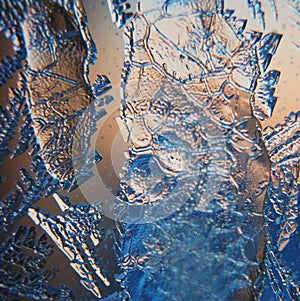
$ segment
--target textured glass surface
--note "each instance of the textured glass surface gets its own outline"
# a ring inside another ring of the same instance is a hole
[[[300,2],[291,0],[103,0],[0,0],[0,195],[0,300],[130,300],[134,301],[163,300],[300,300],[299,221],[299,149],[300,141],[299,80],[300,60],[299,22]]]

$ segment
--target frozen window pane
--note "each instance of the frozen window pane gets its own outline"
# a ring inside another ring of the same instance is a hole
[[[267,0],[238,1],[234,0],[130,0],[126,1],[64,0],[23,1],[0,0],[0,88],[1,106],[0,149],[1,171],[0,231],[1,235],[0,298],[4,300],[206,300],[296,300],[300,299],[299,280],[299,159],[299,95],[297,86],[299,75],[299,1]]]

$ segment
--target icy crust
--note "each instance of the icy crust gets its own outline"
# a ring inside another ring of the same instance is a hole
[[[299,225],[299,187],[300,181],[299,164],[300,154],[299,150],[300,140],[299,134],[300,126],[300,113],[291,112],[285,119],[285,123],[270,127],[265,128],[263,138],[271,159],[271,181],[268,189],[266,213],[268,229],[269,230],[267,247],[268,249],[268,254],[266,263],[267,267],[266,271],[269,277],[272,289],[276,295],[278,299],[290,298],[292,300],[296,300],[300,298],[300,294],[299,281],[296,276],[292,274],[291,268],[287,263],[289,256],[289,248],[293,248],[294,241],[293,240]]]
[[[85,126],[76,128],[76,124],[84,111],[93,99],[103,93],[110,88],[109,79],[101,75],[92,87],[88,80],[88,67],[95,57],[95,46],[87,30],[85,13],[80,2],[76,1],[17,1],[2,0],[0,4],[2,18],[0,23],[1,29],[12,41],[15,49],[14,58],[4,59],[0,68],[2,84],[11,76],[11,72],[22,66],[22,59],[26,58],[26,72],[19,75],[17,88],[9,90],[9,105],[5,108],[1,108],[0,116],[1,120],[0,137],[1,146],[0,151],[0,161],[7,155],[14,158],[28,152],[32,157],[32,163],[29,170],[22,168],[20,172],[20,181],[17,181],[15,189],[2,199],[0,205],[1,210],[0,215],[1,223],[0,232],[4,231],[17,219],[23,216],[31,205],[43,197],[49,196],[61,187],[66,190],[73,190],[78,184],[74,176],[75,172],[72,159],[84,174],[83,178],[89,178],[91,166],[102,159],[98,153],[87,154],[90,138],[96,129],[96,121],[104,115],[96,109],[92,109],[79,121]],[[11,151],[9,144],[17,132],[19,134],[17,146]],[[6,181],[6,176],[1,176],[1,181]],[[17,127],[21,120],[23,125]]]
[[[64,184],[65,188],[71,188],[75,185],[74,172],[72,161],[73,139],[74,135],[81,136],[86,133],[75,133],[76,124],[83,112],[89,105],[94,98],[92,88],[87,80],[88,72],[88,64],[90,63],[94,45],[88,34],[82,9],[77,2],[71,1],[63,4],[68,7],[68,11],[54,3],[49,2],[43,3],[33,3],[29,6],[25,21],[22,23],[22,27],[27,51],[27,66],[26,70],[28,83],[28,104],[32,120],[32,124],[40,149],[40,153],[50,174]],[[95,129],[95,118],[90,118],[87,129],[92,133]],[[42,5],[49,7],[43,15],[39,14]],[[108,85],[109,81],[104,79],[101,89]]]
[[[101,215],[94,206],[86,205],[71,205],[67,199],[57,194],[54,194],[55,199],[63,212],[66,214],[63,215],[53,216],[37,208],[30,207],[28,214],[35,223],[41,226],[44,230],[67,257],[70,261],[70,265],[81,278],[81,283],[97,297],[101,298],[101,293],[98,283],[99,279],[106,285],[110,284],[108,280],[102,271],[93,253],[94,253],[92,246],[97,246],[102,238],[101,229],[99,225],[101,219]]]
[[[128,296],[126,292],[116,292],[107,298],[103,298],[102,289],[103,286],[110,286],[112,275],[108,275],[102,267],[100,262],[97,258],[95,248],[100,245],[104,237],[105,233],[101,223],[103,217],[98,207],[86,204],[71,204],[68,197],[55,193],[53,197],[63,213],[59,215],[54,216],[45,211],[35,207],[31,207],[28,211],[29,217],[46,232],[56,245],[70,261],[70,265],[79,276],[81,284],[97,298],[102,300],[121,301],[127,300]]]
[[[120,199],[131,204],[150,205],[147,217],[149,224],[119,224],[116,245],[123,274],[116,277],[123,288],[128,290],[132,300],[186,300],[194,299],[223,300],[256,300],[263,286],[263,271],[267,274],[272,288],[278,299],[299,299],[299,286],[284,261],[285,251],[297,229],[299,186],[299,114],[291,114],[284,125],[266,129],[262,141],[258,119],[263,120],[270,117],[276,102],[274,91],[280,72],[267,69],[282,37],[277,34],[244,33],[246,21],[235,19],[233,11],[223,11],[223,1],[138,1],[138,12],[131,23],[125,28],[126,54],[123,76],[123,119],[128,129],[128,138],[131,144],[122,176],[122,190],[119,194]],[[98,245],[103,234],[98,225],[102,215],[91,205],[73,205],[57,193],[53,195],[64,214],[54,216],[31,205],[41,198],[53,194],[62,183],[65,189],[73,189],[76,185],[69,157],[73,146],[70,142],[75,135],[85,142],[77,147],[80,152],[90,142],[75,131],[76,121],[92,100],[109,88],[109,80],[102,75],[92,88],[88,80],[88,66],[93,61],[95,47],[87,29],[84,11],[79,1],[19,1],[1,0],[0,5],[0,28],[13,43],[15,55],[2,60],[0,67],[0,85],[4,84],[22,65],[22,60],[27,59],[27,74],[20,77],[18,89],[11,89],[9,106],[0,112],[1,121],[0,136],[1,142],[0,157],[15,157],[29,150],[33,158],[30,171],[22,168],[15,189],[0,202],[0,232],[6,231],[11,224],[26,213],[29,207],[29,216],[44,229],[69,260],[72,267],[81,278],[81,283],[98,298],[102,297],[102,285],[109,285],[113,276],[107,275],[93,254],[93,248]],[[1,247],[1,299],[8,300],[15,298],[52,299],[59,295],[61,301],[74,300],[71,290],[63,285],[58,289],[49,284],[55,273],[44,268],[52,249],[48,244],[44,235],[36,240],[34,228],[20,227]],[[127,1],[110,1],[113,20],[119,27],[124,26],[132,16]],[[24,117],[20,140],[14,151],[9,150],[8,144],[20,119],[20,114]],[[91,112],[83,121],[87,137],[94,131],[96,112]],[[260,1],[247,1],[254,15],[264,22],[264,15]],[[126,300],[129,295],[125,292],[117,292],[101,300]],[[144,213],[140,212],[121,212],[137,223]],[[85,168],[88,173],[92,159],[98,161],[102,158],[97,154],[81,160],[88,162]],[[159,213],[153,210],[154,204],[165,202]],[[264,206],[266,188],[270,182],[267,197],[267,207]],[[289,1],[297,12],[297,1]],[[263,226],[265,210],[267,229]],[[14,272],[16,267],[27,274]],[[27,252],[32,252],[34,257],[27,257]],[[267,153],[271,160],[271,172]],[[276,5],[271,1],[276,14]]]
[[[89,160],[84,150],[88,148],[89,140],[81,137],[90,137],[96,128],[97,113],[91,110],[83,122],[87,125],[87,133],[76,132],[76,124],[83,112],[95,98],[110,88],[110,83],[107,77],[101,75],[92,87],[88,79],[89,71],[89,66],[95,59],[96,49],[87,27],[87,19],[81,2],[72,0],[60,1],[13,1],[3,0],[0,4],[2,18],[0,25],[6,36],[12,40],[16,52],[14,58],[5,58],[0,66],[0,80],[3,85],[11,76],[11,72],[15,71],[22,66],[21,60],[26,59],[26,73],[19,85],[22,89],[23,98],[21,105],[25,104],[29,109],[27,129],[26,133],[22,131],[21,141],[31,137],[36,138],[35,148],[39,148],[39,154],[43,159],[48,171],[54,178],[59,180],[64,189],[72,190],[77,185],[72,164],[72,158],[74,154],[79,156],[75,160],[84,164]],[[15,116],[9,112],[4,118],[11,119],[11,127],[6,128],[7,136],[6,140],[10,140],[14,134]],[[88,145],[74,146],[74,136]],[[10,151],[4,146],[2,157]],[[29,148],[23,142],[22,153]],[[74,151],[74,147],[78,152]]]
[[[290,113],[284,124],[278,124],[275,128],[269,127],[264,130],[264,140],[270,156],[272,166],[271,173],[271,183],[268,194],[273,213],[272,218],[280,218],[280,229],[277,239],[277,244],[279,251],[283,250],[289,242],[291,236],[297,229],[298,204],[299,174],[299,158],[300,154],[299,149],[299,135],[300,123],[299,112],[295,113]]]
[[[47,261],[49,257],[53,252],[53,246],[48,243],[45,233],[38,237],[36,231],[35,227],[27,228],[23,226],[19,226],[6,240],[0,247],[1,257],[0,262],[1,266],[0,271],[1,288],[0,293],[1,300],[5,301],[16,300],[20,300],[17,298],[26,298],[38,300],[51,300],[59,296],[58,301],[71,301],[75,300],[70,289],[63,284],[59,289],[49,284],[58,271],[57,267],[47,268]]]
[[[97,230],[93,228],[95,222],[88,218],[90,211],[99,219],[99,213],[90,206],[70,205],[72,212],[67,215],[65,224],[61,216],[51,218],[51,215],[31,206],[42,198],[47,198],[61,188],[71,190],[78,184],[74,177],[75,171],[71,161],[72,157],[88,176],[93,162],[98,162],[103,158],[97,153],[87,154],[89,139],[96,128],[97,119],[103,116],[102,111],[91,110],[80,120],[84,126],[84,132],[76,131],[76,124],[83,112],[94,99],[110,88],[110,81],[104,76],[100,76],[92,87],[88,79],[88,67],[95,57],[95,47],[87,29],[83,7],[79,1],[10,1],[2,0],[0,4],[0,28],[13,43],[16,53],[13,58],[4,59],[0,67],[1,86],[8,80],[13,72],[22,66],[22,60],[26,59],[25,73],[19,76],[18,87],[9,91],[9,105],[0,111],[1,123],[0,134],[1,146],[0,159],[8,155],[13,158],[27,152],[33,157],[29,169],[20,168],[20,180],[16,181],[16,187],[0,201],[0,232],[8,231],[15,221],[28,213],[38,225],[37,217],[43,218],[43,225],[57,230],[47,232],[61,250],[65,251],[55,235],[62,235],[62,245],[70,238],[69,244],[74,253],[77,260],[70,259],[72,267],[79,275],[84,286],[94,293],[96,299],[101,297],[98,280],[94,283],[94,277],[102,279],[108,285],[106,277],[101,274],[101,268],[94,255],[92,247],[100,241],[95,237]],[[0,293],[5,301],[24,297],[39,300],[52,300],[59,295],[59,301],[70,301],[75,299],[70,289],[63,285],[59,289],[48,284],[54,276],[54,271],[43,269],[50,254],[26,258],[28,248],[37,254],[43,246],[51,252],[49,245],[36,245],[45,242],[46,237],[44,234],[39,242],[24,241],[24,247],[18,242],[12,241],[12,245],[6,244],[1,245],[1,261],[7,261],[1,269],[2,288]],[[19,121],[24,121],[19,128],[19,140],[14,150],[10,149],[9,142],[14,138]],[[127,298],[122,292],[117,292],[104,300],[123,300]],[[85,230],[93,232],[92,241],[86,244],[86,235],[81,232]],[[16,236],[24,235],[31,240],[32,228],[28,233],[22,228]],[[11,266],[23,269],[28,274],[16,273]],[[66,224],[72,228],[68,233],[62,230]],[[76,246],[72,249],[72,243],[75,238]],[[58,230],[57,226],[63,227]],[[81,242],[82,246],[77,246]]]
[[[133,300],[188,300],[192,299],[227,300],[252,300],[257,298],[262,288],[266,241],[264,223],[265,194],[270,180],[270,164],[267,152],[262,140],[261,129],[257,117],[264,119],[272,114],[273,92],[262,92],[276,85],[278,73],[274,71],[264,75],[280,40],[280,35],[271,33],[264,36],[257,32],[244,33],[245,21],[236,19],[231,11],[223,11],[219,2],[206,1],[203,8],[198,2],[184,2],[168,1],[162,4],[163,9],[143,9],[143,1],[140,10],[124,30],[125,44],[125,60],[123,72],[123,91],[122,117],[127,128],[130,147],[122,175],[119,199],[134,205],[140,204],[142,209],[138,212],[127,212],[129,224],[120,226],[117,244],[120,256],[120,265],[124,271],[122,280]],[[171,200],[158,212],[148,211],[148,224],[137,224],[147,209],[164,200]],[[258,89],[259,78],[265,78],[266,83]],[[159,220],[162,210],[170,213]]]

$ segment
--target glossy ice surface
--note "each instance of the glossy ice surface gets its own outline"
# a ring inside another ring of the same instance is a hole
[[[264,73],[281,37],[275,33],[263,37],[254,33],[242,35],[243,27],[238,27],[231,15],[223,14],[223,8],[216,2],[188,2],[181,4],[171,0],[151,9],[141,3],[141,10],[125,29],[126,45],[125,67],[123,73],[123,99],[122,116],[128,128],[130,143],[128,166],[121,184],[121,196],[125,201],[143,204],[160,202],[159,208],[144,219],[151,223],[139,226],[128,224],[125,228],[121,263],[127,272],[127,286],[133,300],[154,299],[161,300],[202,299],[251,300],[258,294],[261,288],[266,243],[264,225],[264,212],[265,197],[270,175],[270,163],[261,138],[261,127],[256,117],[254,92],[259,78]],[[269,74],[269,80],[265,87],[270,87],[276,83],[277,74],[273,76]],[[132,267],[132,260],[145,262],[142,269],[137,265]],[[156,222],[156,214],[161,218],[165,219]],[[149,288],[156,287],[155,293]],[[188,281],[188,289],[183,288]]]
[[[98,121],[105,116],[112,98],[109,93],[110,81],[105,75],[99,76],[94,84],[90,84],[89,69],[96,56],[96,48],[89,31],[83,5],[78,0],[20,1],[0,0],[0,30],[11,45],[13,56],[2,59],[0,67],[0,85],[10,86],[12,76],[18,72],[17,85],[9,92],[5,108],[1,108],[0,157],[3,162],[24,158],[15,186],[0,202],[0,231],[3,235],[0,260],[0,297],[6,300],[34,299],[39,300],[252,300],[298,300],[300,296],[299,285],[299,261],[288,259],[300,250],[297,241],[299,183],[299,113],[291,113],[283,124],[263,129],[261,123],[272,116],[277,100],[275,89],[280,79],[280,71],[270,67],[282,42],[282,35],[278,32],[263,32],[266,22],[265,1],[246,1],[251,13],[248,17],[259,19],[261,32],[246,29],[247,21],[238,19],[233,10],[227,9],[226,1],[147,0],[132,2],[108,0],[106,7],[114,24],[122,29],[124,40],[124,56],[120,88],[121,97],[119,123],[127,148],[119,180],[120,186],[111,205],[116,223],[112,232],[102,203],[103,194],[95,195],[100,204],[87,204],[90,200],[82,196],[78,205],[79,186],[93,177],[95,164],[106,167],[110,148],[101,155],[94,149],[93,138],[101,129]],[[280,13],[280,3],[269,1],[275,20]],[[299,2],[289,1],[290,8],[299,14]],[[4,187],[11,179],[1,176]],[[46,234],[36,237],[41,228]],[[293,39],[294,48],[300,47]],[[110,178],[110,169],[104,177]],[[49,246],[50,237],[55,246]]]

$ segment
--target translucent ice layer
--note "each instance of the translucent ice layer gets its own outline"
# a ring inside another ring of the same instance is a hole
[[[95,50],[85,24],[83,9],[79,2],[57,3],[45,2],[37,2],[29,6],[25,21],[21,24],[23,31],[27,53],[27,69],[29,100],[29,107],[34,129],[41,151],[41,155],[49,172],[61,181],[73,186],[74,176],[72,164],[72,150],[73,144],[72,139],[75,134],[79,135],[83,133],[73,133],[79,117],[94,98],[88,79],[88,65],[92,61]],[[100,88],[104,90],[110,83],[105,77]],[[42,16],[40,13],[41,7],[47,5],[47,10]],[[92,121],[88,128],[93,128]]]
[[[72,190],[80,183],[74,178],[78,171],[83,182],[91,176],[93,164],[109,158],[87,150],[98,119],[105,115],[104,105],[111,100],[106,94],[101,101],[93,101],[111,87],[107,77],[101,75],[92,86],[89,80],[89,65],[95,60],[96,48],[88,30],[86,16],[81,2],[77,0],[0,0],[0,30],[12,43],[13,54],[2,59],[0,65],[0,87],[10,81],[15,72],[20,71],[17,86],[9,91],[7,107],[0,109],[0,161],[15,158],[29,153],[30,167],[21,166],[15,188],[0,201],[0,232],[3,237],[0,253],[0,299],[5,301],[26,299],[67,301],[76,300],[136,301],[163,300],[258,300],[264,287],[270,286],[274,296],[279,300],[300,300],[299,282],[287,262],[293,248],[298,251],[296,236],[299,220],[299,113],[291,113],[283,124],[261,130],[260,122],[272,117],[277,100],[275,88],[280,78],[280,71],[268,69],[282,37],[276,32],[264,34],[245,30],[247,21],[236,18],[234,10],[226,10],[224,1],[169,0],[107,1],[112,21],[119,27],[124,27],[125,55],[121,87],[122,102],[121,115],[129,145],[121,176],[115,218],[124,222],[117,222],[114,242],[121,273],[116,275],[105,271],[106,267],[98,255],[105,254],[114,258],[113,248],[102,243],[104,236],[103,214],[96,205],[78,204],[59,193],[59,189]],[[81,294],[75,296],[69,286],[57,284],[56,273],[64,273],[64,266],[50,267],[49,258],[55,247],[64,254],[73,270],[73,281],[80,281]],[[247,4],[254,18],[259,19],[262,30],[267,20],[266,1],[248,0]],[[15,222],[26,214],[46,233],[37,237],[36,226],[14,228]],[[52,195],[62,212],[56,215],[39,208],[38,201],[47,202]],[[290,20],[298,28],[299,1],[288,0],[293,13]],[[280,6],[272,0],[268,2],[277,18]],[[129,4],[134,2],[137,6],[135,14]],[[0,183],[10,179],[0,175]],[[47,235],[56,246],[48,244]],[[296,258],[293,262],[295,267],[300,260]]]
[[[95,58],[96,49],[86,25],[86,16],[81,3],[77,1],[28,1],[16,2],[12,1],[1,1],[1,14],[4,20],[1,27],[8,36],[16,40],[15,44],[20,44],[16,53],[17,58],[4,60],[0,69],[3,83],[10,77],[10,73],[19,68],[20,60],[26,58],[26,74],[23,84],[25,91],[25,99],[29,115],[27,127],[20,140],[26,140],[26,137],[34,135],[40,155],[43,159],[49,173],[61,182],[64,188],[71,190],[76,186],[72,163],[73,137],[84,135],[75,131],[75,126],[80,116],[94,98],[110,88],[110,81],[104,76],[100,76],[95,85],[91,86],[88,79],[89,65]],[[87,122],[87,129],[92,133],[95,129],[96,116],[91,116]],[[85,161],[84,152],[78,160]],[[22,148],[27,149],[27,144],[23,142]],[[24,53],[24,47],[26,51],[26,57]]]
[[[281,39],[279,34],[271,33],[264,36],[257,32],[244,32],[246,21],[237,19],[231,11],[224,11],[221,1],[156,1],[151,2],[141,1],[139,11],[123,30],[126,42],[122,89],[122,117],[127,128],[130,146],[121,183],[120,199],[131,204],[134,210],[120,211],[121,215],[128,214],[128,223],[119,227],[119,238],[120,264],[125,272],[123,282],[133,300],[252,300],[257,298],[262,288],[266,246],[264,210],[266,199],[266,191],[270,181],[270,161],[261,136],[261,128],[258,118],[263,120],[271,116],[276,100],[273,87],[277,84],[279,72],[267,69]],[[259,2],[252,2],[259,14]]]
[[[272,163],[271,176],[271,182],[268,191],[268,201],[266,211],[268,234],[266,270],[270,280],[271,286],[278,300],[286,300],[284,299],[297,300],[300,296],[300,289],[295,277],[286,264],[289,254],[287,245],[291,244],[292,238],[295,234],[299,225],[299,184],[300,180],[299,165],[299,132],[300,126],[299,113],[291,113],[286,118],[284,124],[278,124],[275,128],[269,127],[265,129],[263,138],[265,142]],[[275,280],[280,279],[281,281]]]

